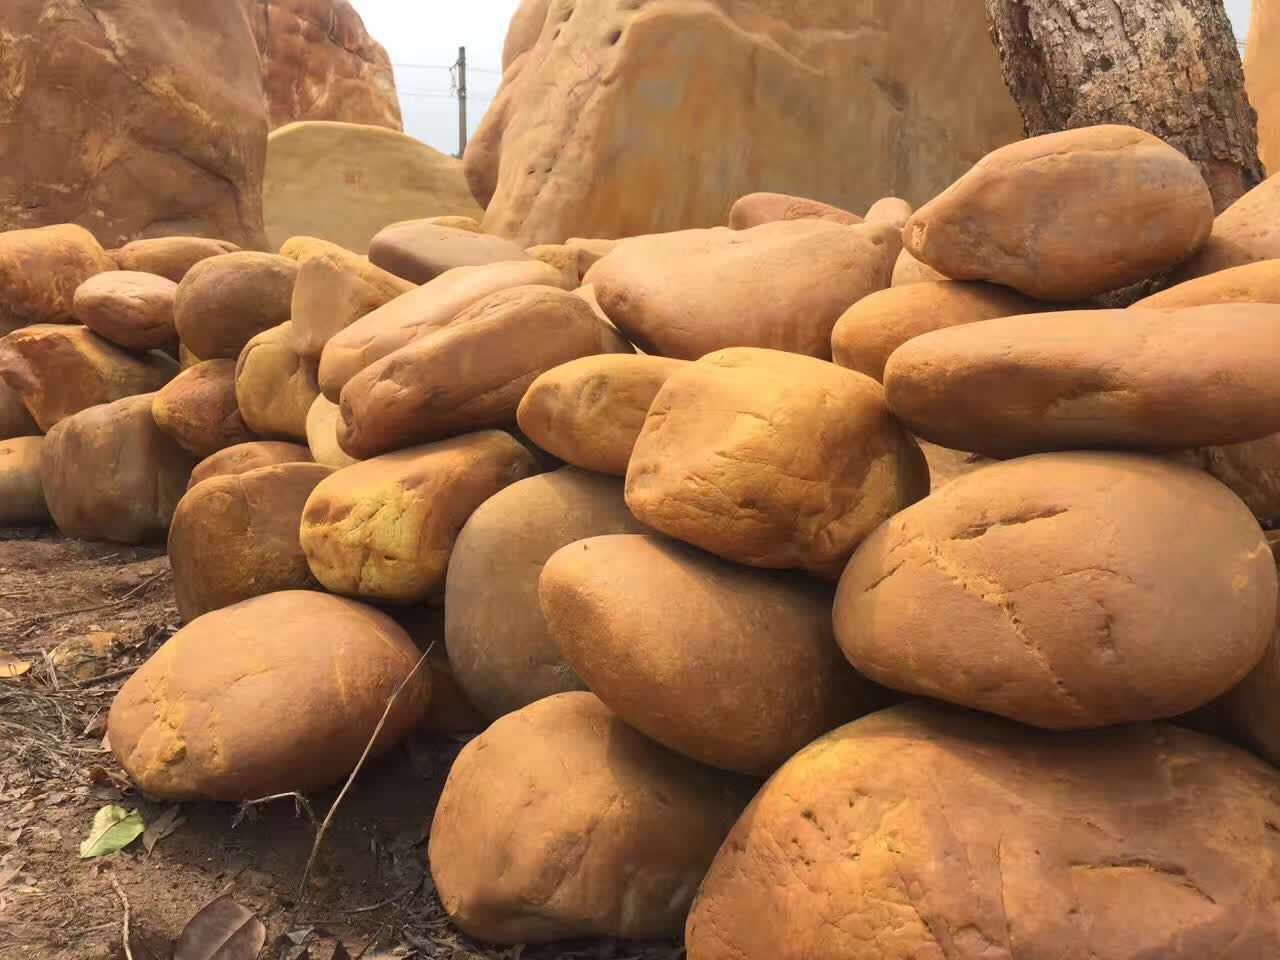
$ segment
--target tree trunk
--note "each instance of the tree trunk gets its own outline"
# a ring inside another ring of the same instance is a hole
[[[1264,178],[1258,155],[1256,116],[1247,98],[1238,46],[1222,0],[985,0],[993,39],[1001,59],[1006,82],[1021,111],[1029,136],[1109,122],[1139,127],[1175,145],[1200,165],[1219,212]]]

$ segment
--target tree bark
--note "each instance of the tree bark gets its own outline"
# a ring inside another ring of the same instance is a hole
[[[1149,131],[1182,150],[1200,166],[1219,212],[1263,179],[1263,168],[1258,156],[1257,119],[1247,97],[1238,46],[1222,0],[985,0],[994,42],[1001,59],[1006,83],[1019,107],[1029,136],[1104,123],[1126,124]]]

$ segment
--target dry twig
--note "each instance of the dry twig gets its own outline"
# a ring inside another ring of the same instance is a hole
[[[121,925],[123,947],[126,960],[133,960],[130,944],[129,924],[130,920],[130,905],[127,897],[113,873],[107,871],[106,875],[110,883],[123,905],[123,915]]]

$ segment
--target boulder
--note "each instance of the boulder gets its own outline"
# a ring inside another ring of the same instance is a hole
[[[1182,282],[1134,303],[1132,308],[1178,308],[1227,303],[1280,303],[1280,259],[1260,261],[1226,269]]]
[[[365,253],[374,234],[412,212],[468,216],[476,220],[484,214],[467,187],[461,162],[398,131],[360,124],[314,120],[288,124],[272,132],[268,138],[264,199],[267,235],[270,246],[276,250],[290,237],[303,235],[323,238],[357,253]]]
[[[426,665],[430,670],[432,689],[431,702],[420,732],[430,735],[464,736],[468,739],[488,726],[489,720],[471,704],[456,677],[444,644],[444,609],[438,606],[415,605],[411,606],[386,608],[386,612],[402,627],[420,650],[429,650]]]
[[[235,359],[254,336],[290,320],[293,291],[298,269],[297,263],[287,257],[257,252],[240,252],[210,258],[197,263],[178,286],[175,304],[175,320],[178,333],[184,345],[201,359]]]
[[[771,222],[748,230],[696,230],[630,239],[591,268],[583,282],[594,285],[601,308],[624,334],[647,353],[692,360],[725,347],[755,346],[830,358],[832,328],[841,314],[861,298],[889,286],[893,262],[900,246],[896,230],[882,225],[844,226],[817,220]]]
[[[5,440],[18,437],[38,435],[42,432],[31,416],[20,395],[10,388],[3,379],[0,379],[0,439]]]
[[[68,537],[131,544],[164,541],[176,507],[186,488],[196,460],[156,426],[152,414],[153,395],[143,394],[91,407],[62,420],[48,432],[42,451],[41,480],[49,512],[58,528]]]
[[[885,223],[901,230],[914,212],[912,205],[909,202],[898,197],[884,197],[872,204],[868,209],[864,218],[865,222],[876,223]]]
[[[474,233],[483,233],[482,227],[476,219],[468,216],[435,216],[426,218],[423,222],[442,227],[463,230]]]
[[[534,5],[509,52],[534,41],[507,69],[498,93],[467,148],[464,162],[473,193],[486,209],[484,229],[528,245],[563,242],[568,236],[621,237],[721,224],[734,201],[758,189],[818,198],[847,210],[861,210],[887,194],[918,203],[933,196],[991,149],[1023,136],[1022,119],[1004,83],[982,7],[958,0],[903,0],[860,9],[854,25],[843,8],[791,0],[649,0],[582,0],[570,6],[555,2],[543,17]]]
[[[205,458],[225,448],[252,441],[256,436],[246,427],[238,409],[235,386],[235,362],[230,360],[202,361],[184,370],[154,395],[152,413],[157,426],[186,450],[198,457]]]
[[[159,389],[178,373],[177,364],[168,356],[155,352],[140,356],[122,349],[81,326],[43,324],[23,328],[0,339],[0,379],[19,395],[41,431],[47,431],[63,419],[87,408]]]
[[[545,372],[533,382],[522,399],[516,415],[521,428],[535,444],[570,464],[601,473],[625,476],[631,455],[655,396],[669,376],[688,365],[686,361],[642,355],[610,354],[579,358]]]
[[[523,249],[502,237],[439,226],[424,220],[410,220],[392,224],[379,231],[369,243],[370,261],[398,276],[419,284],[425,284],[452,268],[464,266],[481,266],[493,263],[532,259]]]
[[[579,287],[581,278],[579,271],[579,249],[563,244],[545,244],[530,247],[525,251],[527,255],[547,264],[560,271],[562,278],[561,284],[565,289],[574,290]]]
[[[245,424],[256,434],[268,438],[306,441],[306,420],[312,404],[319,393],[316,364],[298,354],[290,323],[285,323],[257,335],[247,343],[236,364],[236,397]]]
[[[627,510],[620,480],[566,467],[512,484],[481,505],[471,516],[457,538],[449,563],[445,597],[445,638],[451,664],[469,699],[488,719],[500,717],[551,695],[586,688],[565,661],[548,631],[538,600],[538,581],[544,565],[556,551],[579,540],[612,534],[641,533],[644,528]]]
[[[945,447],[1003,457],[1048,450],[1088,447],[1134,447],[1158,449],[1238,443],[1280,431],[1280,387],[1270,357],[1280,349],[1280,305],[1231,304],[1180,309],[1070,311],[1041,316],[1009,317],[935,331],[909,341],[892,355],[885,370],[885,392],[890,407],[916,434]]]
[[[50,323],[74,323],[76,319],[73,303],[74,294],[81,284],[93,276],[115,268],[115,263],[88,231],[74,224],[62,224],[36,229],[22,229],[0,232],[0,335],[27,325]],[[4,155],[4,143],[0,139],[0,155]]]
[[[839,725],[882,705],[883,692],[857,675],[842,658],[831,629],[832,589],[805,577],[753,570],[726,563],[685,545],[652,536],[618,535],[585,539],[560,549],[545,562],[538,591],[548,630],[568,666],[624,721],[668,748],[712,766],[749,775],[768,776],[797,750]]]
[[[1258,959],[1280,951],[1280,877],[1274,868],[1275,833],[1268,824],[1280,823],[1280,780],[1275,771],[1234,747],[1178,727],[1152,724],[1069,736],[1046,734],[992,718],[928,704],[912,704],[875,714],[835,731],[799,753],[766,784],[730,834],[701,886],[686,932],[688,956],[700,960],[899,958],[1091,957],[1100,960]]]
[[[138,789],[157,799],[243,801],[281,792],[314,790],[340,781],[356,766],[397,688],[414,672],[393,703],[370,754],[376,756],[393,747],[421,721],[430,698],[429,673],[414,669],[420,655],[408,637],[387,615],[352,601],[308,591],[289,591],[262,596],[201,617],[175,634],[127,681],[113,702],[107,726],[112,750]]]
[[[175,302],[178,285],[167,278],[150,273],[126,271],[107,271],[88,279],[75,290],[73,305],[76,319],[103,338],[129,350],[144,351],[176,346],[178,338],[175,322]]]
[[[917,442],[927,462],[930,476],[931,494],[952,481],[997,461],[975,454],[948,449],[919,439]]]
[[[943,281],[913,283],[876,292],[855,303],[837,321],[832,334],[832,355],[835,363],[883,382],[885,365],[893,352],[911,339],[934,330],[996,318],[1035,313],[1043,308],[1042,304],[1006,288],[983,282]]]
[[[914,258],[905,248],[899,254],[893,269],[891,286],[896,287],[923,282],[937,282],[951,279],[938,271]]]
[[[547,19],[551,0],[521,0],[512,17],[505,40],[502,59],[502,66],[504,73],[519,56],[528,51],[538,40]]]
[[[1181,152],[1152,135],[1132,127],[1103,125],[1044,135],[1006,146],[988,155],[947,190],[915,213],[903,230],[904,244],[913,256],[956,280],[989,280],[1043,300],[1076,300],[1096,295],[1164,273],[1188,259],[1204,245],[1214,224],[1213,200],[1197,166]]]
[[[320,384],[326,396],[336,404],[345,384],[360,371],[398,349],[449,324],[454,318],[474,304],[500,291],[527,285],[560,285],[562,277],[555,269],[531,258],[522,262],[500,263],[477,267],[457,268],[375,310],[332,337],[322,353],[319,371]]]
[[[112,252],[118,268],[123,271],[151,273],[179,283],[195,264],[212,257],[241,251],[237,245],[227,241],[195,237],[172,236],[133,241]]]
[[[261,595],[282,591],[318,589],[299,541],[299,529],[305,503],[317,485],[334,473],[332,469],[315,463],[289,462],[208,478],[192,486],[178,504],[167,541],[179,614],[186,623],[202,615]]]
[[[1246,443],[1204,448],[1198,452],[1205,469],[1243,500],[1267,530],[1280,526],[1280,432]]]
[[[1179,271],[1178,278],[1184,280],[1263,260],[1280,259],[1280,175],[1274,175],[1241,197],[1215,219],[1210,237],[1198,254]]]
[[[362,459],[391,450],[482,429],[514,424],[518,405],[531,383],[545,371],[577,357],[605,353],[626,353],[632,348],[613,330],[600,322],[583,300],[555,287],[525,286],[499,292],[476,303],[452,320],[447,327],[397,350],[353,376],[341,392],[338,444],[350,455]]]
[[[579,258],[579,276],[584,276],[594,264],[617,248],[621,241],[609,239],[589,238],[569,238],[564,245],[576,250]]]
[[[1276,628],[1276,566],[1258,523],[1235,495],[1201,471],[1164,460],[1129,454],[1076,452],[1043,455],[994,464],[957,480],[882,526],[857,551],[841,579],[834,612],[836,635],[850,661],[868,677],[893,688],[963,705],[1049,729],[1077,729],[1173,717],[1203,705],[1233,687],[1258,663]]]
[[[45,438],[41,436],[30,436],[0,440],[0,528],[42,525],[48,523],[50,518],[44,496],[41,475],[41,455]]]
[[[717,352],[672,374],[657,393],[631,458],[626,481],[626,501],[635,515],[648,526],[733,561],[757,567],[803,569],[830,579],[838,576],[855,547],[884,520],[928,494],[928,474],[923,455],[886,408],[882,388],[871,379],[816,359],[773,351],[741,348]]]
[[[252,441],[226,448],[206,458],[193,469],[188,489],[205,480],[213,477],[242,474],[263,467],[289,463],[312,463],[312,456],[307,447],[291,443],[270,441]]]
[[[337,442],[337,423],[340,408],[322,395],[317,396],[306,417],[306,432],[307,444],[315,462],[338,469],[360,462],[343,451]]]
[[[1242,43],[1242,56],[1249,101],[1257,112],[1258,148],[1260,158],[1269,170],[1280,170],[1280,75],[1275,58],[1275,50],[1280,41],[1280,10],[1272,0],[1252,0],[1250,12],[1247,43]]]
[[[300,541],[313,574],[328,591],[385,603],[415,604],[441,594],[454,542],[472,512],[502,488],[531,474],[534,461],[524,447],[501,431],[485,431],[387,454],[341,469],[317,486],[308,499],[301,520]]]
[[[816,219],[843,225],[855,225],[863,222],[863,218],[848,211],[814,200],[775,193],[753,193],[738,199],[730,209],[728,225],[731,229],[741,230],[776,221],[805,220]]]
[[[1274,766],[1280,766],[1280,633],[1278,633],[1261,661],[1241,683],[1225,695],[1218,705],[1225,715],[1234,734]]]
[[[431,875],[443,905],[453,922],[470,936],[492,943],[525,944],[592,936],[636,938],[677,936],[702,876],[751,792],[748,785],[674,755],[629,728],[588,692],[572,692],[549,697],[501,719],[465,747],[451,769],[432,822],[429,849]]]

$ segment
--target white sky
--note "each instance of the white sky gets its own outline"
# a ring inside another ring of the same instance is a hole
[[[456,99],[450,97],[451,81],[447,67],[456,61],[458,46],[467,46],[469,70],[469,126],[473,133],[499,84],[502,48],[509,20],[519,5],[517,0],[352,0],[372,35],[386,47],[394,64],[406,132],[449,154],[457,151],[458,116]],[[1251,0],[1224,0],[1238,36],[1243,38],[1247,32]],[[409,64],[430,64],[429,70]]]

